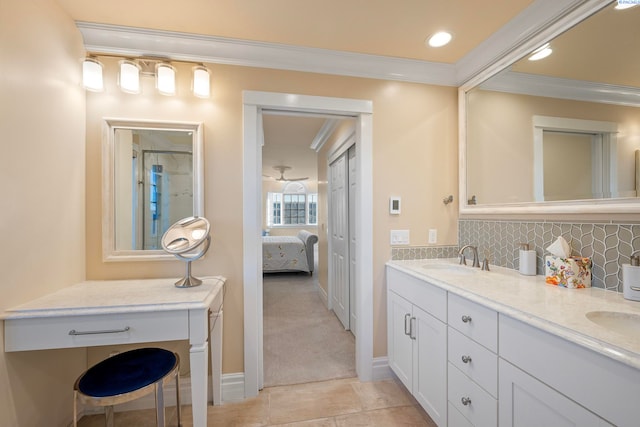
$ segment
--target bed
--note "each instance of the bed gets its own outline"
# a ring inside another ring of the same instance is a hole
[[[301,230],[294,236],[263,236],[263,273],[298,271],[313,273],[314,265],[314,245],[318,240],[318,236],[305,230]]]

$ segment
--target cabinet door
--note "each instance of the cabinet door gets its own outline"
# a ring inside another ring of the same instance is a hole
[[[611,425],[589,411],[533,377],[504,360],[499,359],[499,426],[504,427],[528,427],[551,426],[558,427],[571,426],[590,427]]]
[[[393,292],[388,292],[388,310],[387,314],[388,318],[388,329],[387,333],[388,339],[388,359],[390,367],[409,391],[413,392],[413,341],[408,334],[410,326],[412,314],[412,304]]]
[[[413,346],[414,351],[413,366],[414,382],[413,394],[416,399],[435,422],[439,426],[447,426],[447,327],[444,323],[417,307],[413,306],[413,326],[415,330],[412,334],[415,338]]]

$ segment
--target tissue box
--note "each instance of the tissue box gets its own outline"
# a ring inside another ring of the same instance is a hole
[[[562,258],[562,257],[547,255],[545,258],[545,267],[546,283],[569,288],[584,288],[591,287],[591,258],[576,257]]]

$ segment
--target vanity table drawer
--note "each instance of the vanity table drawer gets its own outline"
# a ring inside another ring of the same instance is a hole
[[[496,354],[483,347],[449,326],[448,331],[448,359],[450,363],[454,365],[461,371],[493,396],[497,398],[498,379],[498,358]]]
[[[473,425],[481,427],[489,427],[497,425],[497,400],[484,390],[472,381],[452,364],[448,364],[448,401]]]
[[[498,330],[497,323],[498,317],[495,311],[480,305],[454,294],[449,293],[448,300],[448,324],[460,332],[494,352],[497,353],[497,342]]]
[[[188,310],[164,312],[160,315],[156,312],[106,314],[94,315],[9,319],[5,319],[5,351],[18,351],[107,345],[188,339],[189,335]]]

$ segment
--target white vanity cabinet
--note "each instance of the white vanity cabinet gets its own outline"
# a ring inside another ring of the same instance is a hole
[[[633,311],[627,302],[618,303],[616,295],[563,290],[507,273],[464,275],[439,273],[425,274],[418,262],[396,267],[390,263],[387,267],[388,303],[388,350],[390,366],[439,426],[466,427],[537,427],[541,426],[636,427],[640,425],[640,372],[634,350],[624,353],[624,338],[632,345],[638,337],[604,337],[596,324],[586,329],[582,322],[590,322],[580,310]]]
[[[446,311],[446,291],[394,269],[387,268],[388,359],[390,367],[438,426],[447,426],[447,342]]]

